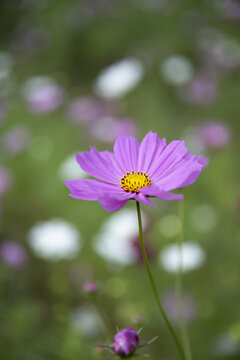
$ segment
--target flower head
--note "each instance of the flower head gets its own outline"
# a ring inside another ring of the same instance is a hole
[[[201,172],[204,166],[203,162],[196,156],[187,150],[184,141],[173,141],[167,145],[165,139],[160,139],[157,134],[150,131],[144,138],[140,144],[135,137],[125,135],[118,138],[115,143],[113,152],[105,151],[99,152],[95,148],[91,148],[89,152],[84,152],[76,155],[76,160],[84,171],[100,180],[90,179],[81,179],[69,181],[65,183],[71,192],[70,196],[83,200],[98,201],[106,211],[116,211],[125,205],[129,199],[133,199],[147,205],[154,205],[148,197],[155,197],[166,200],[182,200],[184,195],[171,193],[170,191],[194,183]]]
[[[120,356],[122,357],[126,357],[133,353],[137,348],[138,347],[139,339],[138,334],[134,328],[126,328],[121,330],[114,336],[114,340],[110,347],[115,353],[115,354]]]

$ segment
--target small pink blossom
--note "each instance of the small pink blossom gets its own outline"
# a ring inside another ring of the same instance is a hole
[[[29,131],[26,127],[22,126],[16,126],[11,129],[5,133],[2,140],[3,140],[3,146],[5,150],[9,153],[13,155],[15,155],[21,152],[26,148],[28,144],[30,139],[30,135]]]

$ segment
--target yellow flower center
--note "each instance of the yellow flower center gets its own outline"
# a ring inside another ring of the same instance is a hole
[[[151,185],[151,179],[149,179],[147,174],[142,172],[137,171],[139,172],[132,171],[131,173],[129,172],[121,178],[121,186],[125,191],[129,192],[133,192],[138,193],[138,190],[141,188]]]

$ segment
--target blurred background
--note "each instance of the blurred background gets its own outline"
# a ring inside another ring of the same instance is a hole
[[[150,129],[169,141],[183,138],[191,151],[208,157],[210,162],[195,184],[184,190],[184,235],[183,258],[184,282],[183,311],[189,330],[194,360],[240,359],[240,270],[239,266],[240,252],[239,218],[240,206],[239,168],[240,60],[240,4],[238,0],[127,0],[1,0],[0,5],[0,257],[0,285],[1,301],[0,324],[0,359],[5,360],[82,360],[115,357],[96,345],[111,344],[116,326],[142,328],[140,343],[146,342],[158,334],[160,339],[141,351],[155,359],[178,360],[177,350],[155,306],[139,252],[136,210],[131,202],[120,211],[108,214],[97,202],[78,201],[68,196],[65,180],[89,177],[77,165],[74,154],[95,145],[100,150],[111,150],[114,140],[121,134],[135,135],[141,140]],[[162,302],[175,328],[179,332],[175,288],[179,261],[176,244],[181,226],[178,202],[155,201],[157,208],[143,207],[145,242]]]

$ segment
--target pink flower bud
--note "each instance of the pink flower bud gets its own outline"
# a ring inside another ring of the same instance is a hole
[[[137,348],[138,347],[139,339],[138,334],[134,328],[128,328],[120,330],[114,337],[114,340],[110,347],[115,353],[117,355],[124,357],[126,357],[133,353]]]

